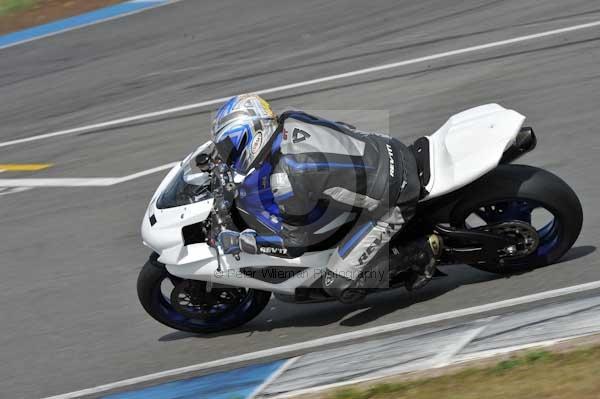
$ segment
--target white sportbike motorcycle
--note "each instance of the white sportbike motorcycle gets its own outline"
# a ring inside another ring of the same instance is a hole
[[[532,128],[523,127],[524,116],[493,103],[470,109],[453,116],[434,134],[418,139],[411,147],[416,157],[423,188],[416,215],[384,252],[390,266],[390,288],[403,286],[408,274],[407,268],[394,265],[394,246],[405,240],[436,233],[442,236],[445,245],[438,266],[461,263],[498,274],[516,273],[555,262],[571,248],[580,233],[583,218],[581,205],[575,193],[562,179],[547,171],[529,166],[509,164],[536,146],[536,139]],[[244,223],[231,205],[243,180],[224,164],[206,153],[207,142],[169,172],[152,197],[141,226],[143,243],[154,252],[139,274],[137,286],[139,299],[147,312],[161,323],[182,331],[205,333],[230,329],[246,323],[262,311],[273,294],[282,301],[304,303],[331,300],[320,286],[327,262],[335,243],[329,242],[322,248],[313,248],[298,258],[285,258],[259,254],[223,255],[215,241],[215,235],[223,228],[245,229]],[[316,233],[328,236],[327,231],[352,226],[352,217],[333,221]]]

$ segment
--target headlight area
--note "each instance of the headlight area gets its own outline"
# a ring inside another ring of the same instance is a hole
[[[208,186],[199,186],[188,184],[184,179],[185,170],[182,168],[166,187],[156,202],[156,207],[159,209],[167,209],[192,204],[211,198],[212,196]]]

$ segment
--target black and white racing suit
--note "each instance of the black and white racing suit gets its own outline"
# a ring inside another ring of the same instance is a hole
[[[327,267],[331,273],[325,280],[325,290],[335,291],[336,284],[335,277],[346,283],[354,282],[369,263],[413,215],[421,188],[415,159],[410,150],[398,140],[388,136],[357,131],[344,124],[325,120],[300,112],[293,111],[283,113],[279,118],[280,143],[277,150],[272,153],[268,160],[273,166],[270,178],[270,186],[276,203],[285,222],[279,234],[286,255],[295,257],[300,256],[310,245],[311,237],[320,224],[308,221],[315,208],[326,207],[328,212],[349,212],[357,214],[357,220],[333,252]]]

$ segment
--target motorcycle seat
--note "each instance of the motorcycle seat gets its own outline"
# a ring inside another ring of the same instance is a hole
[[[498,165],[505,150],[513,144],[526,117],[514,111],[506,109],[497,104],[488,104],[466,110],[453,116],[432,135],[423,137],[417,140],[413,146],[418,165],[421,163],[420,171],[423,187],[423,195],[421,200],[431,199],[455,190],[469,184],[493,169]]]

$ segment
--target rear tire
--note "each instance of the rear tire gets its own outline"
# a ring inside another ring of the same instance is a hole
[[[143,307],[150,316],[161,323],[177,330],[194,333],[212,333],[231,329],[243,325],[258,315],[266,306],[270,300],[271,292],[248,289],[243,301],[224,314],[208,319],[194,319],[177,311],[162,291],[161,286],[165,279],[180,281],[184,281],[171,275],[166,269],[164,264],[158,262],[157,255],[153,254],[143,267],[138,277],[137,286],[138,297]]]
[[[579,236],[582,227],[583,215],[581,204],[573,190],[559,177],[547,171],[529,166],[508,164],[499,166],[467,188],[461,200],[451,213],[451,226],[462,228],[468,227],[465,222],[469,215],[483,208],[502,203],[531,204],[547,210],[554,218],[553,222],[538,231],[543,239],[541,232],[547,235],[546,242],[540,245],[536,251],[525,257],[505,261],[503,265],[486,263],[471,265],[476,268],[498,274],[513,274],[554,263],[562,257],[571,247]],[[505,217],[515,220],[524,220],[515,217],[515,211]],[[494,222],[502,220],[502,215],[495,215]]]

